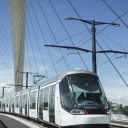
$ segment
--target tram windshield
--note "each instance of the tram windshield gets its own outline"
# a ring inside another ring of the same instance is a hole
[[[72,76],[68,76],[68,82],[71,87],[72,87],[73,99],[73,103],[75,108],[96,108],[94,109],[99,108],[97,109],[102,108],[106,108],[107,106],[107,101],[104,93],[101,87],[98,77],[97,77],[93,75],[70,75]]]
[[[63,79],[60,86],[61,102],[62,106],[67,109],[71,110],[72,108],[83,109],[107,109],[108,107],[107,101],[101,85],[100,84],[98,77],[94,75],[78,74],[74,74],[76,75],[71,75],[67,76],[64,80]]]

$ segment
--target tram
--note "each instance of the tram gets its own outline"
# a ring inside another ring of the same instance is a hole
[[[5,107],[0,110],[10,113],[21,115],[21,116],[31,118],[50,125],[61,128],[110,128],[110,122],[111,122],[108,103],[106,97],[99,79],[97,75],[91,72],[86,71],[82,70],[71,70],[73,71],[68,71],[57,76],[40,84],[41,85],[33,86],[32,88],[19,92],[15,95],[4,98],[3,97],[2,103],[2,107]]]

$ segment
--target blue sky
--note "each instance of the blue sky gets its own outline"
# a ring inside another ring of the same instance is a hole
[[[42,62],[42,58],[43,58],[48,75],[48,79],[56,74],[46,47],[44,47],[44,44],[56,44],[56,42],[60,45],[68,45],[73,46],[72,41],[74,41],[75,46],[79,46],[91,50],[91,35],[82,23],[78,21],[68,21],[63,19],[67,17],[71,17],[78,18],[77,14],[74,11],[70,5],[67,0],[52,0],[52,3],[56,10],[61,20],[72,40],[70,40],[68,36],[56,15],[49,1],[50,0],[39,0],[40,5],[45,13],[48,22],[55,37],[53,37],[42,11],[37,2],[37,0],[27,0],[26,7],[26,21],[25,28],[26,26],[25,46],[25,71],[31,71],[31,67],[33,72],[38,72],[43,75],[46,75]],[[1,60],[0,65],[0,75],[2,76],[0,79],[0,83],[14,83],[13,72],[13,56],[11,42],[12,44],[12,39],[10,27],[10,21],[7,2],[9,0],[0,0],[0,15],[1,19],[0,26],[0,36],[1,34],[0,43],[0,56]],[[101,64],[108,61],[104,54],[98,54],[97,56],[98,74],[108,98],[116,102],[123,103],[128,105],[128,101],[126,100],[128,96],[128,89],[122,80],[109,62],[102,65]],[[117,17],[105,4],[102,0],[70,0],[73,6],[77,11],[78,13],[83,19],[100,21],[103,22],[113,22]],[[110,49],[124,51],[125,48],[128,52],[128,44],[127,46],[128,39],[127,32],[128,34],[128,29],[119,19],[115,22],[121,25],[118,27],[109,26],[101,33],[96,36],[97,40],[104,50]],[[70,69],[78,68],[87,70],[76,51],[69,50],[63,49],[60,50],[55,48],[49,48],[51,56],[55,62],[62,58],[61,52],[66,57],[65,59]],[[128,67],[127,69],[128,62],[128,58],[123,57],[118,59],[116,59],[122,55],[108,54],[109,57],[122,75],[126,82],[128,83]],[[128,9],[128,0],[105,0],[113,9],[119,16],[123,15]],[[86,53],[80,52],[80,54],[87,66],[90,71],[91,69],[91,53]],[[58,73],[68,70],[66,66],[63,59],[57,63],[56,66]],[[128,12],[121,19],[128,25]],[[96,26],[97,30],[97,34],[101,30],[107,26],[103,25],[101,26]],[[29,79],[29,83],[32,84],[32,78],[30,75]],[[87,25],[89,29],[91,29],[91,25]],[[102,50],[98,47],[97,45],[97,50]],[[45,38],[45,42],[42,34],[42,32]],[[74,36],[79,33],[81,34]]]

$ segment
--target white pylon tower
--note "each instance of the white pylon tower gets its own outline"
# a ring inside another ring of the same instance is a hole
[[[25,0],[9,0],[9,8],[11,24],[12,39],[13,51],[14,68],[14,71],[15,85],[23,85],[23,74],[20,72],[23,72],[24,66],[24,42],[25,26]],[[17,92],[22,90],[22,86],[15,86],[15,91]]]

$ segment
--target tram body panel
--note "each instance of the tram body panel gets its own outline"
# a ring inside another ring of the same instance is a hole
[[[61,124],[59,125],[64,126],[72,126],[79,125],[83,125],[83,126],[87,124],[104,124],[102,125],[107,124],[109,125],[111,121],[110,119],[110,115],[73,115],[69,113],[62,109],[61,108],[60,114],[61,120]]]
[[[55,96],[55,123],[59,125],[61,125],[61,120],[60,115],[61,117],[60,113],[61,105],[60,106],[60,101],[59,88],[59,83],[58,81],[56,85]]]
[[[110,124],[111,120],[110,119],[110,115],[101,115],[97,114],[99,115],[75,115],[74,125],[77,125],[80,124],[78,125],[83,124]]]
[[[61,108],[60,109],[60,119],[61,121],[59,125],[62,126],[69,126],[74,125],[74,119],[75,121],[74,115],[71,114],[67,112]]]

